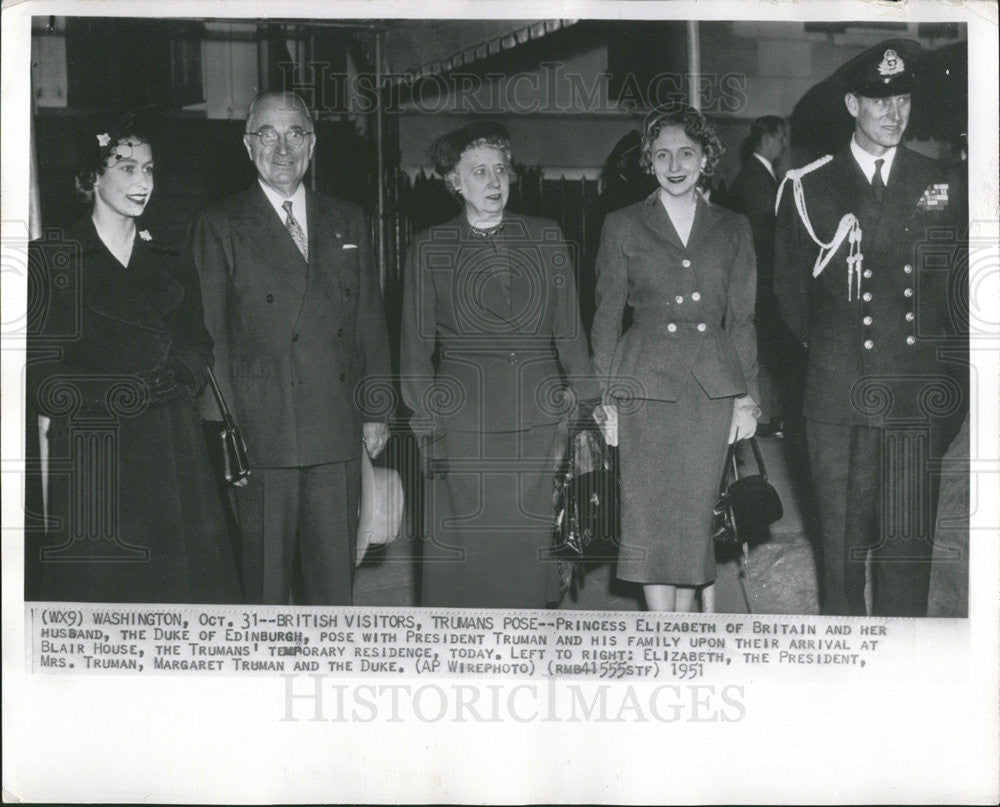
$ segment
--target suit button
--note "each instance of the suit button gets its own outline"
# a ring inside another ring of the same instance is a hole
[[[675,298],[675,302],[679,304],[683,303],[685,298],[681,295],[677,295]]]
[[[345,296],[349,297],[351,296],[352,292],[351,288],[347,288],[346,290],[345,288]]]
[[[691,266],[691,260],[684,258],[681,263],[682,267],[687,268]]]
[[[913,267],[911,264],[907,264],[903,266],[904,273],[909,274],[913,273]]]
[[[871,316],[865,316],[863,319],[863,323],[865,326],[869,326],[872,324],[873,320]]]
[[[912,288],[907,288],[905,289],[904,290],[904,296],[908,298],[913,296],[913,292]]]
[[[912,335],[910,335],[906,337],[906,343],[909,345],[914,345],[916,341],[916,338]]]
[[[676,332],[677,328],[676,324],[671,322],[667,326],[667,330],[671,333]]]
[[[696,327],[699,332],[705,332],[707,327],[705,323],[701,322],[702,323],[698,323]]]
[[[869,339],[864,341],[863,345],[866,350],[870,350],[874,348],[874,343],[873,341]]]
[[[274,299],[274,295],[272,294],[267,294],[266,297],[266,302],[269,303],[273,303]]]
[[[336,333],[337,337],[342,337],[343,335],[343,328],[338,328],[337,332]]]
[[[342,382],[346,381],[346,376],[344,373],[340,373],[339,378],[340,381]]]
[[[300,334],[294,334],[292,338],[292,341],[295,342],[299,341]]]
[[[516,352],[511,352],[508,357],[509,363],[513,365],[518,363],[518,357]]]
[[[869,269],[867,269],[863,271],[863,277],[866,279],[870,279],[872,276],[872,271]]]
[[[863,301],[865,302],[869,302],[872,298],[872,296],[870,292],[865,292],[862,296]]]
[[[701,296],[699,292],[695,291],[689,296],[692,300],[698,302],[701,298]]]
[[[905,317],[906,321],[911,322],[914,320],[914,313],[912,311],[905,313]]]

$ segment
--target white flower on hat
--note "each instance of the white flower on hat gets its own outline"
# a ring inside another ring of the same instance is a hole
[[[98,142],[100,147],[105,147],[109,145],[110,141],[110,136],[106,133],[101,133],[96,135]]]
[[[152,240],[152,237],[148,230],[142,230],[138,233],[141,239],[148,242]]]
[[[878,72],[880,76],[891,76],[904,72],[905,68],[905,63],[895,50],[889,49],[885,51],[882,60],[878,66]]]

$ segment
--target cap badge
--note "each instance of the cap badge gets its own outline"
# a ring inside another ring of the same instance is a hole
[[[878,66],[878,72],[880,76],[892,76],[904,72],[905,68],[905,64],[894,49],[889,49],[885,51],[882,60]]]

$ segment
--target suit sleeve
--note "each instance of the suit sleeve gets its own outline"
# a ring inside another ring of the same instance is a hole
[[[355,327],[354,341],[360,376],[360,386],[356,400],[363,420],[370,422],[388,422],[394,414],[394,395],[388,394],[391,384],[391,367],[387,327],[378,271],[372,252],[363,213],[357,209],[355,216],[355,227],[359,252],[359,274],[360,296]]]
[[[625,257],[621,249],[618,216],[612,215],[606,219],[601,235],[595,270],[596,278],[595,301],[596,307],[591,334],[594,368],[603,392],[607,398],[611,381],[611,365],[621,336],[622,318],[627,300],[627,267]]]
[[[809,323],[809,288],[811,280],[811,265],[815,257],[815,246],[801,224],[790,187],[786,187],[781,199],[776,226],[774,272],[774,288],[779,309],[787,325],[799,342],[804,344],[808,341]]]
[[[580,318],[579,303],[574,266],[560,231],[559,244],[554,259],[560,271],[555,277],[558,297],[553,326],[553,337],[562,367],[578,400],[583,402],[600,398],[601,391],[594,374],[587,343]]]
[[[436,342],[436,297],[433,282],[421,261],[423,238],[418,236],[411,246],[404,269],[404,288],[402,314],[400,354],[401,388],[404,401],[413,412],[411,420],[411,429],[418,437],[432,432],[436,429],[433,418],[428,409],[428,401],[435,377],[435,373],[432,359]]]
[[[232,258],[228,243],[216,221],[209,214],[203,214],[194,223],[189,234],[190,249],[200,282],[204,316],[204,324],[214,345],[214,361],[215,375],[224,398],[231,409],[236,399],[233,390],[230,357],[230,341],[228,315],[228,304],[232,271]],[[221,415],[213,395],[204,395],[201,400],[203,417],[208,420],[219,420]]]
[[[756,262],[749,222],[741,216],[738,225],[738,240],[737,253],[732,266],[728,291],[725,324],[735,347],[746,382],[749,395],[758,403],[761,399],[758,383],[757,343],[754,322],[756,294]]]

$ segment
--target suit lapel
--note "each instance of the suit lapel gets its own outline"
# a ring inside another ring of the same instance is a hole
[[[641,215],[643,223],[655,234],[666,241],[677,250],[684,251],[684,247],[663,205],[659,199],[659,188],[645,200],[643,204]]]
[[[901,230],[904,221],[911,216],[925,189],[923,177],[913,170],[910,152],[904,147],[900,146],[896,153],[884,195],[879,219],[869,244],[869,252],[876,253],[884,251],[891,245],[891,240],[896,237]]]
[[[249,190],[243,221],[242,234],[255,248],[256,252],[265,259],[260,264],[276,267],[274,271],[282,281],[289,283],[301,294],[305,294],[308,280],[308,265],[297,248],[291,236],[259,185],[256,182],[254,187]],[[313,232],[312,220],[308,220],[309,232]],[[310,235],[310,249],[312,249],[312,235]]]

